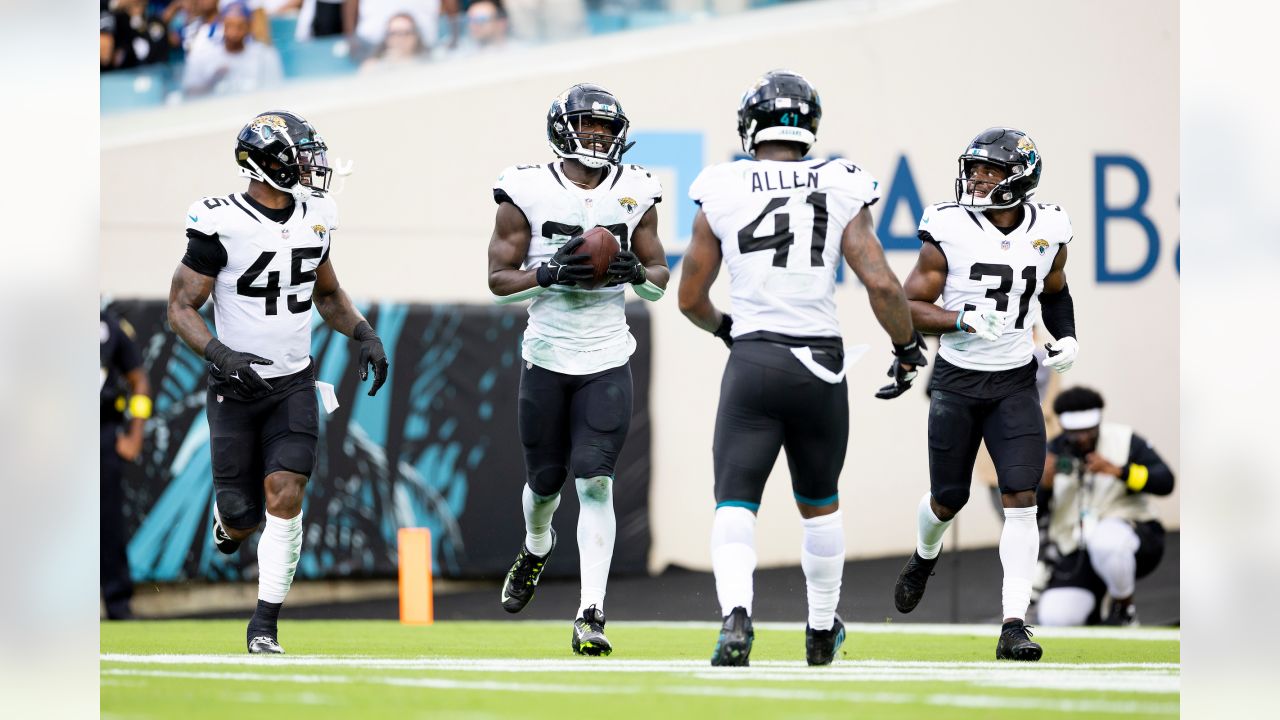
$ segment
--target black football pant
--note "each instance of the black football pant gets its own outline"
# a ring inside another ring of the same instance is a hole
[[[109,619],[127,619],[131,614],[129,605],[133,590],[126,550],[128,540],[124,514],[124,496],[122,484],[123,462],[116,450],[116,440],[121,425],[114,423],[101,424],[100,451],[100,589]]]

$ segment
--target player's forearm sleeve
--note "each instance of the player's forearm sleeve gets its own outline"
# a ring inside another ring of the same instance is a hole
[[[664,289],[658,286],[651,281],[647,280],[642,284],[632,286],[637,295],[643,299],[654,302],[662,298],[665,293]]]
[[[1065,337],[1077,337],[1074,316],[1074,304],[1068,288],[1065,284],[1060,292],[1052,294],[1041,294],[1040,299],[1044,323],[1046,328],[1054,338],[1059,339]]]
[[[1128,471],[1126,482],[1132,492],[1144,492],[1154,495],[1169,495],[1174,488],[1175,480],[1172,471],[1146,440],[1134,433],[1131,440]],[[1139,483],[1141,479],[1141,487],[1136,487]]]
[[[495,295],[494,300],[496,304],[507,304],[521,301],[533,298],[545,292],[548,288],[536,285],[532,287],[506,296]]]

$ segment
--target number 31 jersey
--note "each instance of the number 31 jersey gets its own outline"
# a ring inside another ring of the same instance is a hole
[[[531,237],[523,268],[532,269],[549,260],[560,247],[585,230],[601,225],[617,236],[622,249],[630,249],[630,238],[646,212],[662,199],[661,184],[642,167],[634,164],[610,165],[604,179],[592,190],[578,187],[564,175],[561,161],[543,165],[518,165],[504,169],[492,188],[496,203],[510,202],[520,209],[530,225]],[[604,286],[592,290],[554,284],[532,301],[522,351],[522,358],[548,370],[573,375],[590,374],[626,364],[636,345],[626,322],[624,285]]]
[[[948,269],[941,299],[943,309],[955,311],[993,308],[1010,316],[1003,333],[997,341],[984,340],[975,334],[948,332],[941,336],[939,354],[951,364],[966,369],[991,372],[1015,369],[1029,364],[1034,352],[1033,327],[1040,317],[1039,294],[1060,248],[1072,240],[1072,229],[1068,214],[1056,204],[1023,203],[1023,221],[1008,234],[991,224],[983,212],[970,210],[954,203],[941,203],[927,208],[919,225],[919,238],[938,247],[946,258]]]
[[[835,275],[842,258],[841,243],[846,226],[865,207],[880,199],[878,183],[871,175],[844,159],[802,161],[740,160],[705,168],[690,187],[690,197],[699,204],[719,241],[730,276],[734,338],[753,332],[766,331],[797,337],[841,337],[835,310]]]
[[[290,215],[281,222],[267,216],[271,211],[255,204],[241,193],[198,200],[189,207],[186,230],[189,246],[182,262],[193,270],[216,279],[213,294],[214,324],[218,338],[233,350],[249,352],[274,361],[274,365],[255,365],[255,371],[264,378],[280,377],[304,370],[310,362],[312,293],[318,267],[328,260],[331,234],[337,227],[337,210],[332,198],[314,198],[295,204]]]

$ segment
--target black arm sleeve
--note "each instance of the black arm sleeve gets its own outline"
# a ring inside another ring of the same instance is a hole
[[[1134,433],[1132,437],[1129,455],[1129,463],[1145,466],[1148,471],[1148,479],[1141,492],[1162,496],[1170,494],[1174,488],[1175,478],[1170,469],[1145,439]]]
[[[1046,328],[1054,338],[1077,337],[1074,319],[1074,305],[1068,287],[1065,283],[1061,291],[1051,294],[1041,294],[1040,299],[1043,320]]]
[[[217,233],[205,234],[190,228],[186,231],[188,242],[187,250],[181,262],[195,272],[215,278],[227,263],[227,254],[225,248],[219,240]]]
[[[137,345],[119,324],[116,318],[110,317],[111,332],[116,336],[117,340],[112,360],[117,370],[123,375],[142,367],[143,361]]]

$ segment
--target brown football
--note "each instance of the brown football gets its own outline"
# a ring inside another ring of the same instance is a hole
[[[588,263],[592,265],[594,270],[594,276],[591,282],[580,282],[578,286],[588,289],[594,289],[603,285],[607,280],[607,273],[608,267],[620,249],[620,245],[617,239],[610,231],[605,228],[597,226],[588,230],[583,234],[584,241],[575,254],[586,254],[590,256]]]

